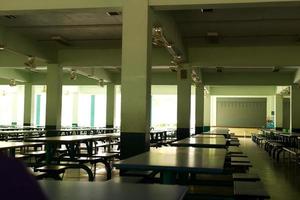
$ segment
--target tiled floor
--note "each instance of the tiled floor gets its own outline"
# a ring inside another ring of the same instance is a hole
[[[300,165],[295,164],[294,162],[290,162],[286,159],[284,162],[282,158],[279,163],[270,158],[263,148],[258,147],[257,145],[248,138],[240,138],[241,147],[244,153],[247,154],[253,166],[252,170],[250,171],[258,173],[271,197],[272,200],[300,200]]]

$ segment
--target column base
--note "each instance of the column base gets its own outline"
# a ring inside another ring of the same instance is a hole
[[[195,132],[195,134],[199,134],[203,133],[204,129],[204,127],[202,126],[198,127],[196,127]]]
[[[106,125],[106,128],[114,128],[114,125]]]
[[[190,137],[190,128],[177,128],[177,139],[179,140],[184,139]]]
[[[210,130],[210,126],[204,126],[203,128],[203,132],[211,131]]]
[[[121,159],[124,159],[143,153],[150,150],[150,134],[142,133],[137,133],[121,132],[121,140],[120,147]]]
[[[29,123],[23,123],[23,126],[31,126],[33,124]]]
[[[51,136],[49,137],[54,136],[59,136],[59,133],[56,131],[57,127],[56,125],[47,125],[46,124],[45,129],[47,132],[46,131],[46,136],[48,137]]]
[[[292,132],[296,133],[300,133],[300,128],[292,128]]]

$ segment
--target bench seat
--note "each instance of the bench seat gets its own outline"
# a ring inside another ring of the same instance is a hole
[[[234,195],[235,199],[270,199],[270,196],[264,188],[263,184],[259,181],[253,182],[235,181],[234,182]]]
[[[260,179],[258,175],[254,173],[233,173],[232,175],[233,181],[259,181]]]

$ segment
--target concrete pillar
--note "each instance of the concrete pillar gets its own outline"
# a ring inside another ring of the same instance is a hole
[[[149,150],[149,138],[150,121],[151,91],[151,65],[152,33],[151,14],[151,10],[148,4],[148,0],[127,0],[123,8],[123,20],[122,67],[121,82],[122,86],[121,107],[121,157],[122,159],[142,153]]]
[[[291,96],[291,122],[292,132],[295,132],[300,133],[300,102],[300,89],[299,85],[292,85]]]
[[[32,105],[32,84],[30,83],[26,83],[24,89],[24,120],[23,125],[26,126],[30,126],[32,125],[31,121]]]
[[[113,128],[114,126],[114,113],[115,97],[115,93],[114,88],[115,90],[115,85],[113,83],[109,83],[107,86],[106,105],[106,127],[109,128]]]
[[[46,108],[46,129],[51,130],[55,129],[59,129],[61,126],[61,118],[62,96],[62,76],[63,74],[62,67],[56,64],[49,64],[47,67],[47,77],[46,79],[47,83],[47,87]],[[46,132],[50,134],[52,133],[50,132]]]
[[[211,111],[211,96],[207,94],[207,95],[204,96],[204,127],[203,131],[205,132],[210,130],[210,121],[211,115],[210,117]]]
[[[276,97],[276,108],[275,112],[276,120],[276,130],[282,130],[283,126],[283,97],[281,95],[277,94]]]
[[[197,87],[196,88],[196,103],[195,101],[196,109],[196,126],[195,128],[196,132],[194,133],[198,134],[203,132],[204,126],[204,87],[205,86],[201,85]]]
[[[190,120],[191,100],[191,85],[190,74],[188,69],[186,69],[178,71],[177,92],[177,139],[182,139],[186,138],[190,136]]]

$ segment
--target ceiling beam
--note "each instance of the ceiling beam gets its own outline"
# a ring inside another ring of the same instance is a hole
[[[246,7],[253,7],[274,6],[287,6],[300,5],[300,2],[297,0],[162,0],[149,0],[149,5],[154,7],[157,10],[176,10],[191,9],[212,8],[231,8],[235,7],[235,8],[248,6]]]
[[[81,9],[86,9],[107,8],[115,8],[122,7],[123,1],[124,0],[83,0],[85,1],[79,0],[58,0],[44,1],[36,0],[24,1],[20,1],[17,3],[13,2],[15,1],[7,0],[0,0],[0,12],[5,12],[26,11],[31,11],[56,10]]]
[[[300,84],[300,68],[298,68],[295,74],[294,82],[292,83],[296,83]]]
[[[187,61],[186,51],[184,47],[182,37],[178,27],[173,17],[163,13],[155,12],[154,11],[153,18],[153,25],[157,27],[158,26],[162,27],[163,31],[163,33],[169,43],[177,50],[177,54],[181,56],[182,56],[183,60]]]
[[[225,66],[234,67],[266,67],[283,66],[281,67],[290,66],[300,66],[300,57],[299,59],[300,46],[296,45],[286,45],[254,46],[223,46],[215,45],[213,46],[193,47],[189,48],[189,61],[192,66],[215,67],[227,67]]]
[[[0,78],[7,79],[7,80],[14,79],[19,82],[30,82],[31,80],[31,76],[30,72],[27,72],[23,70],[15,69],[4,68],[0,68]]]
[[[77,73],[90,78],[93,79],[98,80],[102,79],[106,82],[112,82],[112,80],[109,71],[108,73],[105,69],[99,68],[75,68]]]
[[[1,27],[0,25],[0,45],[4,47],[4,50],[0,51],[0,54],[4,52],[6,52],[12,55],[16,55],[22,57],[33,56],[38,60],[44,63],[46,63],[49,61],[54,61],[58,58],[56,58],[56,53],[55,49],[53,49],[47,46],[40,44],[39,44],[35,41],[20,34],[9,29],[10,28]]]
[[[248,73],[243,72],[221,73],[205,73],[204,71],[203,76],[203,81],[205,85],[290,85],[293,83],[294,77],[294,73],[290,72],[281,73],[263,72],[246,72]]]

